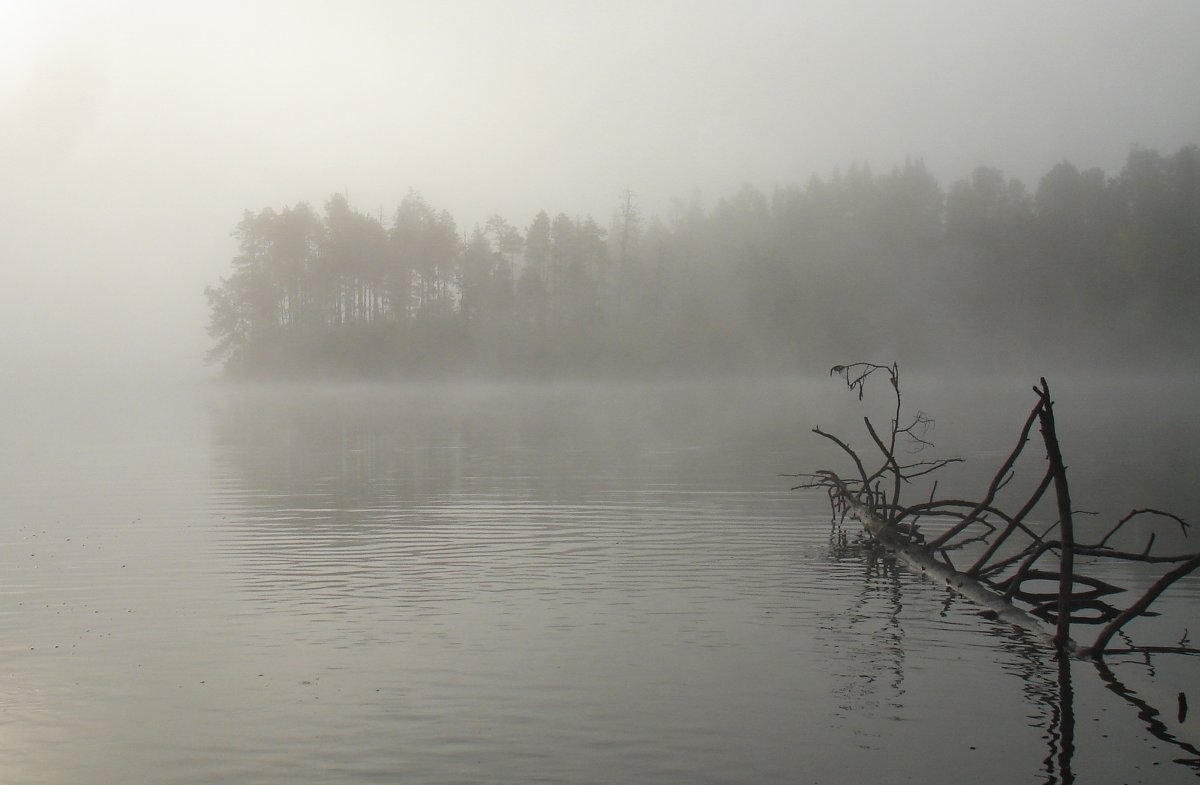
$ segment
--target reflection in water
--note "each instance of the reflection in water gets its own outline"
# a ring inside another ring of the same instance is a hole
[[[992,622],[989,630],[996,646],[1013,657],[1004,664],[1004,669],[1021,679],[1022,694],[1038,714],[1030,716],[1031,726],[1044,728],[1043,738],[1046,744],[1046,753],[1041,762],[1046,785],[1073,783],[1072,761],[1074,753],[1074,701],[1071,679],[1071,660],[1055,657],[1023,630]]]
[[[457,766],[462,781],[522,781],[534,770],[561,781],[727,782],[860,781],[925,766],[922,750],[938,744],[947,781],[1021,781],[1013,766],[1052,784],[1076,779],[1076,690],[1068,663],[1057,663],[1009,628],[989,627],[969,605],[904,573],[895,561],[863,548],[851,530],[829,522],[824,499],[790,493],[778,474],[817,463],[806,437],[810,419],[791,412],[786,394],[770,405],[716,388],[685,391],[414,388],[230,396],[214,414],[215,504],[223,519],[215,546],[255,625],[245,632],[251,646],[273,648],[281,640],[331,669],[304,684],[337,683],[353,700],[330,722],[360,740],[352,749],[378,771],[392,771],[400,760],[383,739],[395,739],[429,781]]]
[[[1190,742],[1177,738],[1162,720],[1160,711],[1131,689],[1119,681],[1107,664],[1100,662],[1096,664],[1096,670],[1108,688],[1137,710],[1137,716],[1145,725],[1147,729],[1154,737],[1171,745],[1187,753],[1191,757],[1174,759],[1175,763],[1193,769],[1197,777],[1200,777],[1200,750]],[[1184,704],[1181,700],[1178,718],[1180,724],[1186,721],[1186,713],[1183,709]],[[1148,665],[1153,654],[1146,654],[1146,661]]]
[[[843,674],[847,679],[837,693],[847,701],[839,708],[848,712],[876,706],[881,689],[886,688],[892,708],[903,709],[905,668],[904,587],[912,582],[895,559],[877,553],[861,539],[848,535],[844,526],[834,521],[829,534],[829,558],[834,562],[853,561],[863,565],[862,586],[842,615],[845,626],[872,625],[867,644],[840,653],[852,655],[856,668]],[[1053,655],[1023,630],[988,621],[980,614],[978,624],[986,626],[996,648],[1010,656],[1000,666],[1019,680],[1021,693],[1036,712],[1029,717],[1031,727],[1042,729],[1046,749],[1041,764],[1045,785],[1069,785],[1075,782],[1076,718],[1073,668],[1081,667],[1090,672],[1084,663]],[[1174,734],[1162,719],[1162,712],[1121,682],[1105,661],[1093,664],[1105,687],[1135,709],[1137,717],[1152,736],[1188,754],[1171,762],[1200,778],[1200,748]],[[1153,677],[1155,656],[1194,656],[1185,638],[1179,646],[1143,648],[1137,651],[1148,673]],[[949,590],[944,590],[945,601],[940,614],[945,618],[956,604],[970,605]],[[1186,722],[1186,696],[1181,691],[1178,695],[1177,724]]]
[[[679,417],[695,400],[638,403],[621,393],[502,392],[451,402],[432,396],[372,392],[345,400],[333,395],[230,400],[215,418],[218,482],[225,516],[219,547],[251,613],[273,621],[250,634],[267,642],[286,635],[320,659],[346,660],[385,695],[402,690],[403,714],[368,700],[357,712],[375,720],[356,729],[364,740],[389,738],[445,779],[445,765],[486,766],[486,781],[762,782],[798,779],[805,771],[837,771],[836,730],[822,727],[827,713],[811,692],[824,679],[802,630],[823,603],[819,574],[798,568],[824,531],[796,525],[807,505],[823,513],[823,504],[798,499],[777,476],[796,456],[772,453],[772,444],[791,442],[761,433],[735,400],[703,417]],[[363,755],[385,771],[397,761],[378,748]],[[711,413],[739,418],[736,429]],[[378,650],[378,664],[358,652]]]
[[[1049,767],[1052,757],[1057,759],[1059,782],[1068,785],[1073,782],[1072,763],[1075,749],[1074,742],[1075,725],[1074,698],[1071,681],[1071,670],[1072,664],[1069,658],[1059,654],[1056,658],[1059,691],[1056,710],[1052,715],[1048,735],[1050,739],[1050,754],[1046,758],[1048,778],[1047,782],[1053,782],[1053,770]],[[1056,743],[1058,748],[1056,757],[1054,754]]]
[[[0,483],[0,610],[7,621],[0,659],[0,780],[33,785],[240,782],[340,785],[364,783],[683,783],[854,782],[1002,783],[1039,781],[1195,783],[1195,769],[1159,757],[1193,758],[1195,713],[1181,718],[1176,696],[1195,684],[1194,662],[1177,656],[1109,663],[1125,686],[1114,692],[1085,668],[1073,672],[1074,755],[1068,745],[1056,666],[1007,630],[993,629],[969,605],[861,549],[852,527],[831,526],[825,498],[791,492],[783,474],[825,463],[829,456],[808,430],[814,424],[847,431],[825,415],[845,401],[847,418],[861,423],[857,404],[820,379],[818,399],[805,384],[427,387],[285,390],[209,390],[157,401],[90,401],[83,407],[43,398],[13,407]],[[1200,578],[1173,587],[1162,618],[1138,620],[1137,640],[1172,645],[1200,600]],[[1132,571],[1113,580],[1139,589],[1147,579]],[[953,415],[934,403],[941,424]],[[1166,477],[1169,466],[1142,469]]]
[[[857,693],[845,688],[842,694],[853,694],[859,700],[844,709],[857,709],[869,704],[866,697],[885,685],[894,710],[903,709],[905,669],[904,587],[913,580],[896,559],[876,551],[860,541],[852,546],[841,532],[831,552],[832,559],[858,559],[865,568],[862,587],[846,614],[848,625],[873,624],[872,645],[853,651],[854,659],[864,670],[859,676]],[[987,628],[999,650],[1011,655],[1012,659],[1001,661],[1001,668],[1018,678],[1021,692],[1037,712],[1029,718],[1031,727],[1042,729],[1047,752],[1041,762],[1046,785],[1067,785],[1073,782],[1072,759],[1074,752],[1074,701],[1071,684],[1071,661],[1056,660],[1025,631],[1004,625],[991,624]],[[943,589],[945,598],[939,614],[944,618],[962,601],[952,592]],[[983,733],[1003,732],[995,728],[984,728]],[[979,625],[990,624],[982,617],[978,618]],[[974,613],[969,607],[963,612]]]
[[[883,690],[887,696],[886,705],[895,711],[902,708],[905,654],[904,641],[904,628],[900,620],[903,607],[903,587],[898,561],[869,548],[861,548],[864,585],[845,614],[845,622],[851,629],[865,625],[870,629],[868,645],[857,650],[855,658],[860,664],[869,666],[869,671],[859,676],[864,693]],[[878,612],[878,605],[885,609],[881,617]]]

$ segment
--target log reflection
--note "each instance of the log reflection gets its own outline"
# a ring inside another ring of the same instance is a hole
[[[1066,785],[1074,782],[1072,764],[1075,747],[1074,742],[1075,725],[1074,708],[1074,698],[1071,679],[1071,659],[1060,654],[1057,658],[1057,675],[1058,697],[1056,711],[1052,713],[1048,737],[1050,741],[1050,752],[1045,761],[1049,768],[1052,758],[1057,764],[1058,781]],[[1053,782],[1054,772],[1048,768],[1048,782]]]
[[[1117,695],[1136,711],[1136,716],[1153,737],[1187,754],[1171,761],[1200,777],[1200,747],[1175,735],[1162,718],[1169,715],[1121,681],[1106,661],[1091,661],[1059,656],[1048,656],[1044,648],[1021,631],[997,623],[988,630],[999,641],[999,646],[1016,658],[1012,668],[1005,668],[1022,680],[1024,696],[1042,711],[1047,749],[1042,768],[1046,785],[1068,785],[1075,782],[1074,757],[1076,750],[1075,697],[1072,666],[1089,661],[1096,669],[1107,690]],[[1160,656],[1195,656],[1198,651],[1182,645],[1174,647],[1147,647],[1113,651],[1119,655],[1137,654],[1150,673],[1154,674],[1154,658]],[[1186,721],[1187,695],[1179,692],[1174,713],[1180,725]]]
[[[1175,758],[1172,762],[1191,769],[1200,777],[1200,749],[1191,743],[1175,736],[1161,719],[1162,712],[1119,680],[1107,664],[1103,661],[1096,661],[1095,665],[1097,672],[1107,688],[1137,710],[1137,716],[1154,737],[1187,753],[1188,757]],[[1182,698],[1178,715],[1181,723],[1186,719],[1186,699],[1180,692]],[[1147,663],[1152,656],[1150,653],[1146,653]]]

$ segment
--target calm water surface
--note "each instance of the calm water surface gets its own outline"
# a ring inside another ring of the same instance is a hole
[[[1072,699],[1064,705],[1057,664],[958,600],[857,548],[853,531],[833,528],[823,496],[791,491],[784,474],[839,463],[808,429],[815,424],[853,434],[859,405],[827,379],[748,384],[434,385],[318,389],[197,387],[136,394],[30,394],[7,415],[0,479],[6,509],[0,528],[0,783],[656,783],[1061,782],[1067,767],[1082,782],[1197,782],[1197,718],[1177,716],[1180,691],[1200,708],[1200,662],[1186,657],[1116,658],[1112,685],[1088,664],[1071,666]],[[1195,384],[1129,382],[1059,386],[1060,425],[1080,507],[1119,514],[1138,504],[1197,511]],[[979,488],[1007,452],[1031,400],[1026,380],[1007,381],[1000,391],[982,383],[908,392],[938,418],[938,447],[971,459],[943,487]],[[1173,590],[1161,616],[1132,628],[1141,643],[1176,643],[1200,608],[1200,582],[1193,578]],[[1144,586],[1151,576],[1131,568],[1112,578]]]

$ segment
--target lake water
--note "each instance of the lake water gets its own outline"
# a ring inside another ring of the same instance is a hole
[[[1067,703],[1056,663],[1022,637],[980,617],[970,605],[857,547],[853,529],[833,527],[822,495],[792,491],[784,473],[841,465],[840,457],[808,430],[816,424],[862,442],[859,404],[832,379],[732,383],[556,384],[444,384],[313,388],[196,386],[129,393],[68,390],[24,394],[5,417],[0,530],[0,783],[955,783],[1077,782],[1197,782],[1198,718],[1178,715],[1179,692],[1200,708],[1200,660],[1179,656],[1113,657],[1110,682],[1090,664],[1072,663]],[[1166,506],[1188,517],[1199,509],[1197,383],[1175,380],[1090,381],[1056,386],[1062,436],[1079,508],[1100,510],[1106,522],[1135,506]],[[905,397],[936,416],[938,453],[965,456],[941,487],[979,491],[1010,447],[1032,401],[1029,378],[914,386]],[[1200,580],[1193,576],[1163,598],[1163,616],[1130,627],[1139,643],[1173,645],[1200,616]],[[1126,566],[1110,579],[1145,587],[1150,573]]]

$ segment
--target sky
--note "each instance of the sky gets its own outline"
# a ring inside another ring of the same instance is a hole
[[[318,207],[334,192],[347,193],[354,207],[388,216],[411,188],[454,215],[463,231],[497,213],[524,228],[539,209],[608,221],[623,190],[632,189],[646,213],[666,216],[674,199],[700,192],[709,204],[749,183],[767,191],[862,162],[879,172],[920,157],[946,188],[979,165],[995,166],[1035,188],[1039,177],[1061,159],[1116,174],[1133,144],[1169,152],[1200,141],[1200,3],[1190,0],[1145,2],[920,0],[865,2],[454,1],[224,2],[0,0],[0,374],[15,379],[45,374],[153,378],[201,373],[207,339],[204,288],[228,273],[235,247],[230,233],[244,211],[308,202]]]

